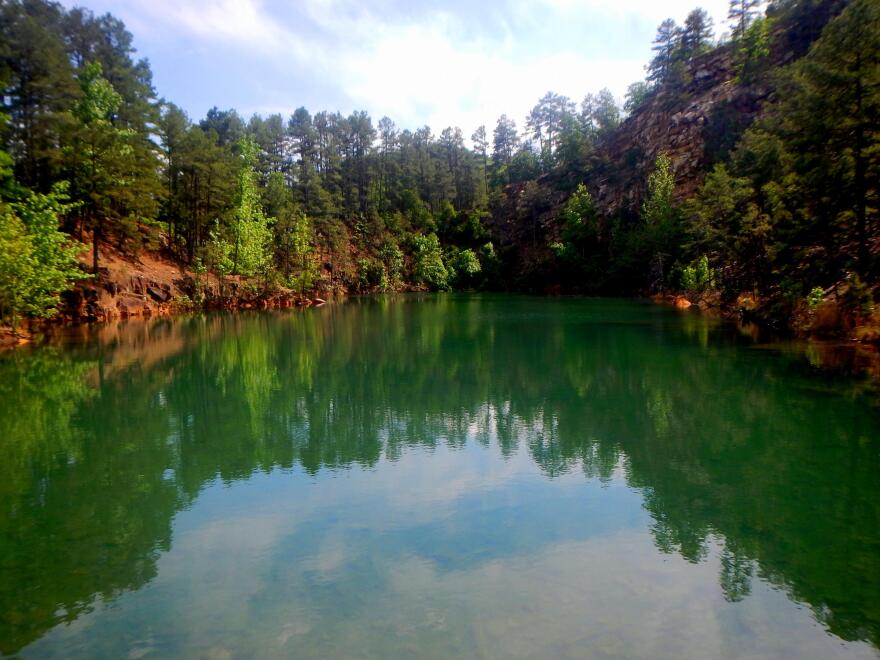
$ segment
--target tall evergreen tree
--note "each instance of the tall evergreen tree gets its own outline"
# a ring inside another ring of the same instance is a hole
[[[471,136],[471,140],[474,146],[475,151],[480,157],[482,177],[486,197],[488,197],[489,190],[488,177],[488,142],[486,129],[485,125],[480,125]]]
[[[122,97],[102,75],[101,63],[93,62],[85,65],[78,76],[82,96],[74,107],[73,114],[76,120],[70,143],[65,150],[66,169],[71,181],[73,197],[80,204],[77,211],[81,222],[93,233],[93,270],[97,274],[99,265],[99,242],[114,233],[121,238],[130,237],[135,233],[137,220],[154,218],[158,210],[159,190],[151,185],[156,181],[157,163],[139,160],[145,152],[136,144],[142,138],[133,129],[117,127],[112,120],[122,103]]]
[[[512,160],[519,143],[518,135],[515,122],[507,117],[507,115],[502,115],[498,120],[495,128],[493,132],[493,162],[497,176],[506,181],[505,169],[510,166]]]
[[[662,84],[668,77],[672,69],[676,54],[681,42],[681,31],[673,19],[665,19],[658,28],[651,50],[656,54],[648,66],[648,80],[655,85]]]
[[[177,237],[180,230],[179,220],[185,213],[181,188],[184,162],[185,143],[190,126],[190,122],[186,113],[172,103],[165,103],[157,127],[163,153],[166,194],[165,201],[160,216],[167,224],[169,236],[169,244],[172,250],[176,250]]]
[[[582,103],[581,110],[581,119],[588,133],[596,137],[601,137],[616,128],[620,123],[620,110],[611,90],[604,88],[596,94],[588,94]]]
[[[647,83],[640,81],[628,85],[624,103],[624,112],[630,114],[640,107],[650,93],[650,88]]]
[[[735,40],[740,39],[745,36],[747,30],[752,21],[756,16],[760,7],[762,4],[762,0],[730,0],[728,15],[732,35]]]
[[[792,156],[808,197],[815,200],[808,211],[822,226],[836,228],[841,246],[850,241],[855,245],[855,265],[864,277],[872,271],[871,247],[876,236],[877,208],[880,174],[880,6],[873,0],[854,0],[839,16],[831,21],[808,55],[794,67],[779,113],[781,133]]]
[[[21,184],[47,192],[58,175],[59,157],[57,148],[68,125],[68,111],[80,92],[74,78],[74,71],[64,45],[64,17],[59,5],[46,2],[21,1],[0,2],[0,111],[6,115],[6,146],[14,161],[16,178]]]
[[[531,130],[533,138],[537,141],[539,153],[545,170],[553,165],[553,155],[557,147],[558,139],[561,127],[566,117],[574,114],[574,103],[566,97],[549,91],[539,101],[529,114],[526,126]]]
[[[713,35],[713,21],[704,9],[698,8],[691,11],[686,18],[681,34],[681,41],[682,57],[688,59],[705,51],[711,46]]]

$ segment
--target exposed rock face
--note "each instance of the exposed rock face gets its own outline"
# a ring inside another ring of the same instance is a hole
[[[658,155],[665,153],[671,160],[677,183],[676,195],[687,197],[698,187],[710,157],[706,148],[710,133],[720,119],[735,116],[738,125],[748,125],[755,119],[759,106],[759,99],[736,84],[734,53],[732,47],[723,47],[694,60],[689,72],[690,81],[684,89],[675,90],[662,89],[655,93],[618,128],[601,147],[600,154],[607,164],[604,175],[593,183],[597,205],[608,215],[637,209],[646,192],[646,174],[651,171]]]
[[[158,295],[139,293],[137,289],[114,282],[105,282],[96,287],[93,283],[80,286],[64,294],[62,317],[69,321],[104,321],[137,317],[161,316],[171,312],[172,291],[170,285],[168,291],[163,291],[161,283],[151,281],[145,290],[156,292]]]
[[[605,163],[600,177],[589,182],[598,207],[609,215],[637,212],[646,191],[646,179],[660,153],[670,156],[676,180],[676,194],[679,199],[687,198],[699,187],[707,170],[733,147],[741,134],[759,115],[772,90],[758,85],[740,84],[737,45],[728,43],[690,61],[684,79],[675,89],[661,88],[625,120],[600,148],[600,155]],[[771,50],[764,64],[768,67],[784,66],[804,55],[827,22],[843,9],[847,0],[819,0],[814,3],[802,2],[802,8],[786,20],[776,23],[771,33]]]
[[[596,148],[596,157],[587,179],[581,182],[573,172],[553,171],[533,181],[510,184],[494,206],[490,225],[495,240],[516,268],[517,285],[543,291],[557,284],[545,266],[552,261],[549,245],[559,239],[559,212],[579,182],[587,185],[599,211],[609,218],[632,220],[638,215],[647,190],[647,180],[659,154],[665,153],[671,161],[679,201],[693,195],[715,163],[723,161],[748,127],[756,121],[773,95],[772,76],[751,75],[743,82],[738,44],[725,44],[691,60],[680,80],[656,91]],[[769,54],[759,64],[764,71],[788,65],[806,54],[826,24],[846,6],[848,0],[803,0],[771,23]]]
[[[151,286],[147,287],[147,293],[156,303],[166,303],[170,301],[172,297],[170,286],[166,284],[159,287]]]
[[[283,287],[268,292],[237,277],[227,277],[222,286],[215,276],[206,276],[197,284],[193,273],[158,254],[145,251],[136,257],[123,254],[108,245],[102,245],[100,255],[100,274],[95,278],[82,282],[72,290],[63,294],[63,302],[59,320],[77,323],[163,316],[192,309],[211,308],[278,308],[312,304],[311,300]]]

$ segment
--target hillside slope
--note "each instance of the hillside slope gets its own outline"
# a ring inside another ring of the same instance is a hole
[[[683,74],[673,82],[662,83],[618,126],[600,138],[584,174],[574,177],[570,166],[555,169],[533,180],[511,184],[493,210],[491,229],[508,262],[508,281],[515,288],[543,291],[571,290],[566,274],[555,268],[551,246],[560,240],[562,210],[577,185],[582,182],[589,191],[608,234],[613,223],[636,224],[647,190],[648,178],[661,154],[670,158],[675,200],[681,202],[693,196],[714,164],[724,161],[747,129],[762,115],[762,108],[774,99],[776,74],[805,55],[828,23],[846,7],[847,0],[817,0],[799,3],[781,17],[769,16],[768,52],[761,58],[760,70],[742,73],[739,42],[727,42],[685,62]],[[606,293],[637,293],[640,289],[622,288],[618,282]]]
[[[710,167],[728,154],[744,131],[759,116],[762,106],[773,94],[772,75],[756,81],[741,82],[737,61],[738,44],[727,43],[689,61],[683,83],[673,88],[666,84],[654,93],[621,124],[599,148],[602,171],[596,179],[587,182],[600,210],[609,215],[637,212],[646,191],[647,177],[660,153],[670,156],[675,177],[677,198],[684,199],[692,196]],[[811,44],[819,37],[824,26],[846,6],[845,0],[820,0],[783,19],[772,28],[769,53],[762,63],[767,72],[788,65],[806,54]]]

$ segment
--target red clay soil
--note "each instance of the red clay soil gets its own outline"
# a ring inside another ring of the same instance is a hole
[[[122,253],[110,246],[104,244],[99,251],[99,273],[97,278],[83,281],[72,291],[65,294],[59,320],[70,322],[87,322],[140,317],[164,316],[199,308],[268,308],[304,306],[324,303],[319,299],[313,299],[281,287],[268,291],[257,283],[238,277],[226,277],[222,286],[217,277],[212,275],[202,275],[198,296],[196,290],[196,275],[177,262],[159,253],[144,250],[137,256]],[[89,253],[83,256],[84,264],[91,264]]]

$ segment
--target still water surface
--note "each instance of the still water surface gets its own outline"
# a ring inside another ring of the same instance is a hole
[[[353,301],[306,312],[215,315],[102,327],[87,339],[0,355],[0,654],[37,658],[278,657],[878,658],[880,645],[880,408],[849,381],[816,374],[802,358],[756,348],[718,321],[636,302],[489,296],[414,296]]]

